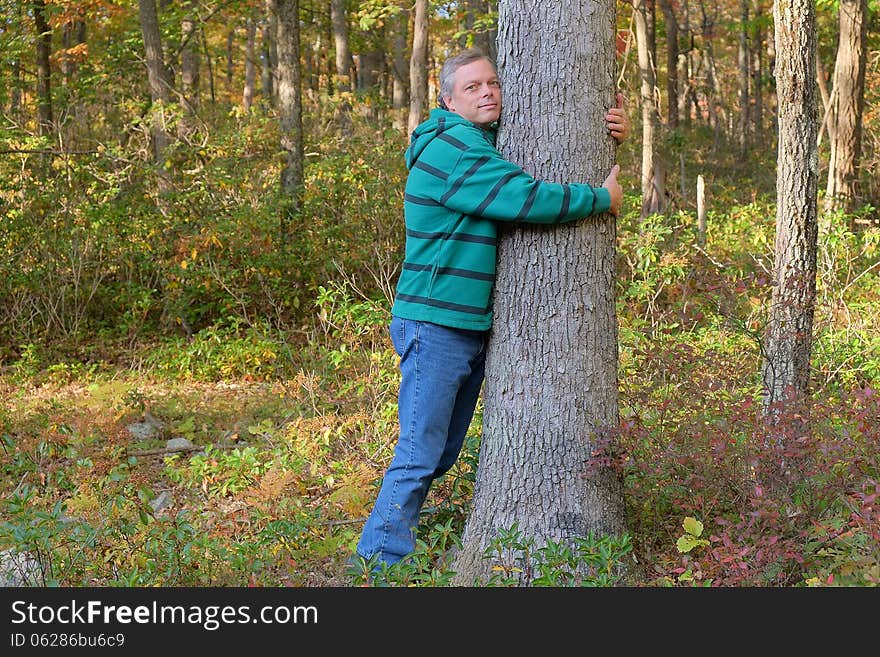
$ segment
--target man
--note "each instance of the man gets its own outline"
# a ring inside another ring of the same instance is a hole
[[[502,156],[495,148],[496,125],[501,113],[501,87],[494,64],[478,50],[468,49],[446,61],[440,73],[441,107],[413,131],[405,159],[410,172],[405,187],[404,209],[406,228],[405,257],[392,310],[391,339],[400,358],[401,381],[398,400],[400,432],[394,455],[357,546],[357,554],[375,565],[396,563],[414,550],[419,514],[432,481],[448,471],[456,461],[474,413],[483,378],[487,336],[492,323],[492,290],[495,277],[497,221],[555,224],[607,212],[619,214],[623,191],[617,181],[619,166],[615,165],[601,188],[579,183],[561,184],[538,181]],[[605,118],[609,133],[621,141],[630,131],[621,94]]]

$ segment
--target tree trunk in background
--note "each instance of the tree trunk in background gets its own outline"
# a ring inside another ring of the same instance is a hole
[[[427,90],[428,8],[428,0],[416,0],[415,5],[412,54],[410,60],[410,105],[407,125],[408,133],[412,132],[426,116]]]
[[[453,569],[458,586],[489,579],[496,564],[482,556],[499,533],[516,525],[523,538],[541,548],[550,540],[571,544],[589,534],[618,535],[626,531],[622,482],[613,470],[588,468],[592,454],[618,425],[618,354],[614,272],[616,225],[613,215],[608,214],[553,228],[523,225],[500,231],[497,280],[494,297],[495,319],[487,354],[482,441],[472,508]],[[605,129],[604,109],[613,106],[616,80],[614,0],[595,2],[588,13],[578,3],[546,3],[540,0],[503,0],[499,4],[499,72],[505,92],[499,146],[502,153],[537,178],[560,182],[576,180],[600,185],[615,161],[616,145]],[[514,574],[525,586],[530,580],[529,564],[518,564],[524,572]]]
[[[74,77],[78,67],[76,60],[80,53],[73,53],[86,43],[87,26],[85,21],[78,15],[64,23],[62,30],[62,48],[60,66],[63,93],[61,103],[59,126],[64,126],[72,116],[73,135],[77,136],[85,134],[87,139],[91,128],[91,123],[85,115],[82,101],[78,96],[77,89],[74,83]],[[64,139],[66,147],[73,147],[75,138],[68,134]]]
[[[62,47],[66,51],[86,42],[86,24],[84,20],[74,19],[65,23],[62,32]],[[62,85],[67,86],[71,83],[72,79],[77,67],[72,58],[65,56],[62,60],[60,66],[62,77]]]
[[[816,62],[817,64],[817,69],[816,73],[819,92],[822,103],[823,115],[817,138],[817,145],[821,147],[823,135],[826,132],[830,133],[835,127],[835,122],[832,117],[834,107],[828,87],[828,76],[819,54],[817,50]]]
[[[686,79],[687,84],[681,96],[682,116],[686,124],[690,124],[694,118],[701,123],[701,109],[698,101],[695,77],[695,59],[694,55],[695,49],[695,37],[692,28],[689,0],[684,0],[683,27],[687,48],[682,61],[683,75],[679,77]]]
[[[276,86],[277,49],[276,45],[277,25],[277,19],[271,7],[273,0],[266,0],[266,19],[262,26],[262,68],[261,75],[263,95],[270,104],[274,105],[275,97],[277,91]]]
[[[777,200],[774,281],[763,363],[764,411],[771,419],[775,412],[774,405],[803,399],[808,391],[816,282],[817,232],[817,180],[816,27],[815,0],[777,0],[774,6],[775,51],[784,55],[776,59],[779,132],[777,167]]]
[[[199,75],[200,63],[200,42],[197,22],[194,17],[198,9],[192,1],[186,4],[187,13],[182,20],[181,27],[183,41],[181,55],[181,91],[189,109],[194,112],[199,106],[200,102],[199,85],[200,79]]]
[[[331,10],[331,19],[335,48],[335,65],[336,69],[335,84],[337,90],[344,92],[352,90],[354,81],[353,62],[349,42],[348,18],[345,7],[345,0],[331,0],[330,4]]]
[[[409,79],[408,34],[409,10],[400,10],[391,20],[391,42],[393,46],[393,53],[391,61],[393,124],[396,129],[403,131],[407,128],[407,115],[409,104]]]
[[[706,14],[705,4],[701,2],[701,9],[703,17],[703,36],[702,56],[705,69],[706,82],[705,87],[706,104],[708,111],[709,125],[713,128],[714,136],[714,143],[713,147],[716,151],[722,139],[726,135],[723,112],[719,112],[721,108],[720,94],[713,44],[715,24],[714,19],[710,19]]]
[[[272,12],[275,16],[277,28],[276,43],[278,56],[277,69],[277,84],[278,110],[280,119],[281,147],[285,155],[285,159],[281,174],[281,190],[288,204],[282,220],[286,222],[300,211],[304,177],[303,166],[303,140],[300,53],[299,44],[299,0],[270,0]],[[285,222],[282,229],[288,228]]]
[[[662,198],[655,178],[656,170],[655,165],[654,138],[656,122],[656,110],[654,98],[655,77],[654,63],[651,58],[651,41],[648,30],[647,11],[647,0],[634,0],[633,5],[641,84],[640,89],[640,99],[642,118],[642,157],[641,180],[642,202],[641,216],[645,217],[653,213],[662,211]]]
[[[365,91],[373,89],[379,85],[384,71],[384,65],[385,55],[383,50],[370,49],[362,52],[357,55],[358,65],[356,78],[358,91]]]
[[[169,183],[163,166],[164,158],[164,151],[170,140],[165,123],[165,107],[171,98],[172,80],[165,65],[155,0],[138,0],[139,12],[145,50],[145,55],[152,106],[151,113],[151,131],[154,159],[158,167],[160,191],[166,191]]]
[[[51,31],[46,18],[46,9],[44,0],[35,0],[32,4],[35,25],[37,33],[36,52],[38,111],[38,129],[40,135],[51,135],[54,130],[54,122],[52,98],[50,57],[51,53]]]
[[[255,50],[256,40],[256,23],[253,17],[248,17],[246,23],[246,42],[245,65],[245,80],[242,99],[242,106],[245,112],[250,112],[253,102],[256,79],[256,54]]]
[[[210,99],[212,106],[216,104],[216,99],[213,68],[212,59],[208,45],[206,33],[203,29],[197,29],[196,34],[201,37],[201,43],[205,59],[207,74]]]
[[[749,146],[750,108],[750,93],[751,69],[749,37],[749,0],[740,0],[740,9],[741,21],[739,30],[738,51],[739,86],[739,114],[737,124],[737,140],[741,157],[747,153]]]
[[[495,10],[498,3],[485,0],[467,0],[465,9],[466,13],[465,23],[468,30],[475,30],[473,37],[473,46],[479,49],[494,61],[497,56],[496,40],[497,36],[497,28],[487,28],[488,15]]]
[[[755,7],[755,24],[753,36],[752,80],[752,94],[754,101],[752,116],[752,131],[758,140],[765,140],[763,121],[763,85],[764,67],[763,63],[764,33],[762,25],[763,13],[762,0],[756,0]]]
[[[825,200],[825,211],[852,211],[857,206],[858,196],[859,164],[861,152],[862,124],[866,63],[867,15],[867,0],[839,0],[839,42],[834,73],[833,97],[834,109],[831,115],[836,122],[833,137],[830,141],[831,151]]]
[[[234,55],[235,37],[238,25],[236,24],[232,24],[227,31],[226,42],[226,74],[225,83],[227,90],[231,90],[233,86],[234,74]]]
[[[665,17],[667,37],[667,125],[670,130],[678,128],[679,108],[678,77],[678,62],[679,58],[678,39],[678,25],[674,10],[669,0],[661,0],[661,7]]]

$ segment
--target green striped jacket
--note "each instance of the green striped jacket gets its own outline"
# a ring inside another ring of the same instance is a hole
[[[492,325],[492,294],[496,268],[497,221],[549,224],[574,220],[610,210],[610,196],[607,189],[578,183],[562,184],[537,180],[503,157],[494,146],[496,132],[481,129],[459,115],[442,109],[433,109],[429,118],[414,130],[405,156],[409,173],[405,188],[404,209],[406,231],[405,256],[391,313],[402,318],[426,321],[450,327],[485,331]]]

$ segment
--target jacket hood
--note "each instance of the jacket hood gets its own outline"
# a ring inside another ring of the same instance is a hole
[[[456,113],[446,110],[436,108],[431,111],[428,119],[416,127],[411,135],[410,144],[405,154],[406,169],[410,169],[428,144],[441,134],[452,127],[459,124],[474,127],[473,123]],[[490,139],[495,136],[492,132],[483,130],[487,135],[491,135]]]

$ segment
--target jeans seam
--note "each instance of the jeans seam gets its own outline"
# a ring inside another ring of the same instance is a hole
[[[415,322],[413,345],[415,355],[413,371],[414,375],[414,389],[411,407],[408,435],[410,436],[408,458],[403,470],[404,478],[408,473],[415,456],[415,413],[411,411],[416,408],[419,395],[420,378],[419,373],[419,334],[420,322]],[[379,549],[379,554],[384,554],[386,544],[390,534],[394,531],[393,524],[390,520],[386,524],[386,528],[383,532],[382,539]],[[389,513],[390,519],[401,477],[397,477],[390,496]],[[405,339],[405,323],[402,319],[401,326],[403,339],[401,343],[404,347],[404,355],[408,346]],[[412,528],[408,528],[408,532],[412,533]]]

